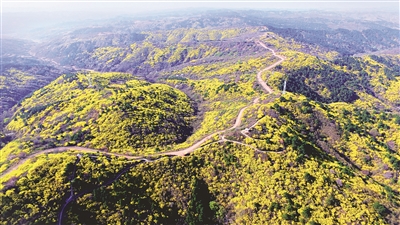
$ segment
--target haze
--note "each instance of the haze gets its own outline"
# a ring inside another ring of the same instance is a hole
[[[224,9],[231,9],[277,10],[286,10],[297,11],[314,10],[341,11],[356,17],[361,13],[370,15],[380,13],[379,15],[371,17],[374,19],[382,19],[394,22],[399,21],[399,1],[376,2],[370,1],[357,2],[351,1],[302,1],[292,1],[278,2],[270,1],[258,2],[254,1],[250,2],[230,2],[226,1],[210,2],[205,1],[201,2],[176,1],[170,2],[163,1],[143,2],[126,2],[87,1],[83,2],[61,1],[46,2],[12,1],[2,1],[2,37],[18,37],[29,34],[32,30],[53,27],[62,23],[63,27],[66,23],[76,22],[68,25],[73,26],[84,26],[83,21],[85,21],[85,26],[89,23],[96,24],[96,20],[104,20],[117,17],[122,18],[144,16],[153,16],[160,13],[187,12],[191,10]]]
[[[2,5],[3,9],[3,13],[12,12],[54,12],[58,11],[83,12],[96,12],[100,14],[106,13],[102,16],[121,14],[141,13],[159,11],[172,10],[176,10],[188,8],[215,8],[244,9],[256,9],[260,10],[270,9],[303,10],[316,9],[320,10],[361,11],[399,11],[399,1],[319,1],[315,0],[307,1],[293,0],[291,1],[244,1],[240,2],[218,1],[155,1],[130,2],[128,1],[117,2],[103,1],[87,1],[83,2],[63,1],[36,2],[28,1],[3,1]]]

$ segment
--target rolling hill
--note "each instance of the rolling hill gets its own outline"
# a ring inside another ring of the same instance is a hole
[[[3,114],[0,156],[0,224],[345,224],[399,224],[400,186],[399,176],[400,162],[400,54],[369,55],[364,52],[393,49],[399,45],[396,21],[367,18],[343,17],[341,13],[238,10],[183,12],[177,14],[110,21],[106,24],[68,31],[55,38],[37,43],[29,43],[30,51],[36,54],[29,59],[43,63],[41,67],[22,66],[33,62],[22,60],[28,52],[17,49],[14,64],[2,72],[0,90],[7,94],[1,100],[6,103]]]

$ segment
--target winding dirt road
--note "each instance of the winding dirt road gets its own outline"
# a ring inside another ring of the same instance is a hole
[[[235,124],[230,128],[223,130],[215,132],[205,137],[190,147],[184,149],[168,152],[156,154],[159,155],[179,156],[183,156],[187,154],[192,152],[199,147],[204,143],[210,139],[215,135],[223,133],[229,130],[232,130],[240,126],[241,124],[242,117],[244,116],[244,111],[251,105],[247,105],[249,106],[244,107],[240,110],[235,122]],[[253,104],[257,103],[259,100],[259,98],[256,98],[253,102]]]
[[[270,95],[273,91],[266,83],[262,78],[261,76],[263,72],[271,69],[283,62],[285,59],[285,57],[280,55],[276,54],[274,50],[268,47],[264,44],[259,41],[257,41],[257,43],[267,50],[271,51],[274,56],[279,58],[280,60],[269,66],[265,68],[257,73],[257,79],[258,83],[264,88],[262,89],[266,90]]]
[[[192,152],[199,147],[204,143],[210,139],[215,135],[223,133],[229,130],[233,130],[241,125],[241,121],[244,114],[244,110],[248,108],[250,105],[245,107],[240,110],[235,122],[234,126],[228,129],[220,131],[218,131],[207,136],[190,147],[185,149],[157,154],[159,155],[182,156]],[[274,93],[273,92],[273,91],[266,83],[262,78],[261,76],[264,71],[270,70],[283,62],[286,58],[283,56],[276,54],[276,52],[272,49],[268,47],[263,43],[259,41],[256,42],[264,48],[272,52],[273,56],[274,56],[280,59],[280,60],[269,66],[263,69],[257,73],[257,81],[268,94]],[[259,99],[260,98],[256,98],[253,102],[253,104],[254,104],[258,103]],[[255,126],[257,124],[254,124],[251,128]],[[247,137],[249,135],[243,134]],[[227,141],[229,140],[224,139]],[[259,122],[258,120],[257,123]]]
[[[175,151],[160,153],[155,154],[146,156],[134,156],[123,154],[113,153],[100,151],[96,149],[75,146],[63,147],[58,147],[44,150],[30,155],[16,164],[12,166],[7,169],[0,175],[0,179],[4,177],[11,172],[17,169],[21,165],[27,161],[33,158],[42,154],[64,152],[70,150],[76,150],[82,152],[91,153],[95,153],[100,152],[106,155],[113,156],[124,157],[128,159],[136,160],[140,159],[146,161],[152,161],[145,158],[145,157],[158,156],[184,156],[192,152],[198,148],[204,143],[209,140],[215,135],[223,133],[229,130],[232,130],[237,128],[241,125],[241,121],[245,111],[251,104],[243,107],[239,112],[234,125],[230,128],[224,130],[218,131],[208,135],[202,139],[191,146],[187,148]],[[275,51],[259,41],[257,43],[266,49],[272,52],[274,56],[279,58],[280,60],[258,72],[257,75],[257,79],[258,83],[262,86],[264,90],[270,94],[274,91],[268,86],[264,80],[262,80],[261,75],[263,72],[271,69],[283,62],[286,58],[275,53]],[[224,138],[218,142],[228,141],[239,144],[243,144],[239,142],[230,140]],[[258,103],[259,99],[260,98],[257,98],[251,103],[254,104]],[[252,146],[244,144],[253,148],[259,150]]]
[[[99,152],[106,155],[113,156],[124,157],[128,159],[140,159],[144,158],[141,156],[132,156],[123,154],[113,153],[106,152],[94,149],[76,146],[69,146],[67,147],[57,147],[49,149],[48,149],[34,153],[21,160],[16,164],[12,166],[7,169],[1,174],[0,179],[7,175],[9,173],[16,169],[21,165],[27,161],[33,158],[43,154],[54,153],[58,153],[72,150],[76,150],[80,152],[89,153],[97,153]]]

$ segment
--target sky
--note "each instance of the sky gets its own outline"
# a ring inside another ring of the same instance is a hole
[[[146,13],[153,11],[159,11],[178,10],[188,8],[220,8],[243,9],[276,9],[299,10],[317,9],[324,10],[365,11],[379,10],[384,11],[388,10],[393,11],[399,11],[399,2],[391,0],[387,1],[373,1],[369,0],[365,1],[331,0],[332,1],[324,0],[313,0],[303,1],[297,0],[285,1],[261,1],[257,0],[249,1],[213,1],[209,0],[197,1],[184,1],[180,0],[170,1],[132,1],[122,0],[110,1],[100,0],[96,1],[54,0],[41,1],[13,0],[2,0],[2,7],[3,13],[12,12],[52,12],[57,11],[90,12],[105,13],[109,15],[118,14]]]

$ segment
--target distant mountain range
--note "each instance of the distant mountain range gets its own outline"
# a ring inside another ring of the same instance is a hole
[[[318,11],[196,10],[102,20],[84,20],[77,24],[72,22],[56,25],[59,20],[41,24],[33,21],[34,29],[22,36],[17,27],[13,31],[19,37],[3,39],[0,86],[0,224],[352,224],[398,224],[400,199],[400,81],[399,22],[390,14],[364,14],[356,15]]]

